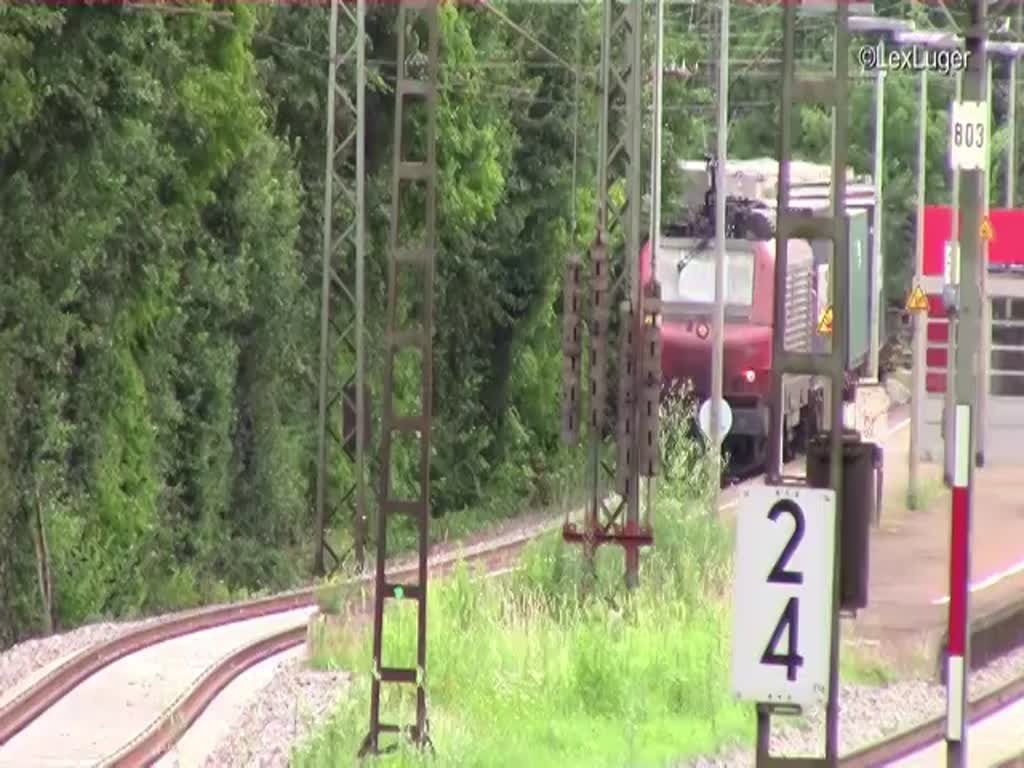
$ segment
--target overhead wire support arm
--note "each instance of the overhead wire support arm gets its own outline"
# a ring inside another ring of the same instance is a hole
[[[354,555],[358,569],[363,569],[367,521],[366,506],[366,448],[368,429],[365,375],[365,178],[366,0],[357,0],[354,11],[350,4],[330,0],[329,45],[326,112],[327,116],[323,216],[321,310],[318,395],[318,447],[313,570],[318,575],[337,569],[342,559],[330,544],[326,536],[340,506],[347,506],[352,517]],[[343,461],[349,469],[344,488],[333,489],[334,472]],[[348,373],[338,381],[339,363]],[[350,88],[355,90],[354,99],[347,94]],[[340,423],[340,432],[332,425]]]

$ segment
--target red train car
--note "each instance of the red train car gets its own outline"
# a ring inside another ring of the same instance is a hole
[[[733,412],[733,424],[724,446],[730,457],[730,472],[741,473],[760,467],[767,458],[772,365],[775,241],[730,239],[727,243],[723,381],[723,394]],[[710,332],[714,299],[715,255],[713,242],[696,237],[666,237],[661,240],[656,268],[662,291],[662,369],[668,387],[688,380],[700,400],[710,397],[712,340]],[[812,351],[817,314],[816,278],[812,248],[804,241],[790,241],[788,256],[786,314],[786,347],[794,351]],[[786,377],[784,392],[786,437],[783,456],[787,461],[807,436],[817,430],[821,415],[821,384],[807,377]],[[649,241],[641,250],[641,279],[645,284],[651,278],[651,249]]]
[[[775,209],[778,163],[771,159],[729,162],[726,177],[726,279],[723,375],[723,392],[734,417],[724,447],[730,458],[730,471],[738,475],[761,467],[767,459],[771,400],[775,253]],[[662,369],[667,385],[689,381],[701,401],[711,396],[711,323],[715,293],[714,160],[681,162],[689,181],[684,219],[664,232],[655,266],[662,293]],[[876,284],[872,242],[874,186],[851,175],[847,182],[847,212],[849,227],[849,311],[844,319],[850,341],[847,362],[847,398],[869,365],[870,318],[881,310],[880,286]],[[826,354],[829,340],[817,333],[818,321],[829,299],[828,278],[832,243],[795,240],[788,241],[786,282],[784,343],[787,351]],[[783,384],[783,458],[788,461],[822,425],[825,382],[809,376],[785,376]],[[790,164],[790,207],[811,212],[829,209],[831,167],[808,163]],[[641,281],[647,283],[652,277],[650,243],[640,253]]]

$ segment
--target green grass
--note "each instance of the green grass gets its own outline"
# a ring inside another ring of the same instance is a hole
[[[381,763],[398,766],[429,765],[499,768],[503,766],[665,766],[752,736],[751,708],[734,702],[730,694],[729,532],[707,513],[708,467],[693,445],[680,437],[681,414],[669,413],[664,431],[667,476],[660,479],[656,547],[643,554],[640,589],[629,595],[622,588],[622,553],[618,548],[602,547],[589,596],[582,600],[578,591],[584,575],[578,548],[566,547],[558,536],[548,536],[529,547],[518,571],[496,579],[475,578],[465,566],[449,579],[432,584],[429,603],[428,691],[433,758],[402,748]],[[352,633],[324,630],[312,633],[316,665],[356,671],[354,685],[328,724],[294,756],[295,766],[350,765],[367,728],[372,631],[367,627]],[[397,604],[385,621],[384,664],[414,667],[415,603]],[[387,685],[382,709],[386,722],[414,722],[412,691],[401,697]]]
[[[919,473],[918,486],[915,498],[911,498],[908,485],[904,498],[908,510],[929,510],[946,489],[944,482],[941,468],[930,465],[922,465]]]
[[[892,665],[882,657],[876,648],[848,641],[844,642],[840,657],[840,677],[843,683],[874,687],[884,687],[898,680],[898,674]]]

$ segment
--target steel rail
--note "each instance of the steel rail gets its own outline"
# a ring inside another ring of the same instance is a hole
[[[306,638],[306,624],[303,623],[264,637],[236,651],[212,666],[162,715],[149,727],[122,749],[97,764],[103,768],[142,768],[153,764],[171,749],[221,691],[240,675],[257,664],[279,654],[284,653],[301,644]]]
[[[1002,762],[995,767],[997,768],[1024,768],[1024,752],[1023,752]]]
[[[946,728],[946,718],[944,714],[886,740],[870,745],[842,758],[839,764],[845,768],[872,768],[890,764],[943,741]],[[973,724],[988,718],[1024,697],[1024,675],[1002,686],[987,693],[968,704],[969,721]]]
[[[205,630],[310,606],[316,602],[317,587],[308,587],[300,590],[245,602],[203,609],[175,616],[134,630],[76,653],[47,673],[0,708],[0,748],[84,681],[119,659],[166,641]],[[439,555],[432,568],[443,567],[461,559],[474,560],[491,553],[499,552],[515,544],[521,544],[561,525],[561,517],[495,543],[472,546]],[[416,564],[397,563],[388,575],[401,576],[416,575]],[[338,586],[354,586],[372,583],[374,575],[367,573],[346,580]],[[467,550],[477,550],[469,554],[462,553]]]
[[[152,765],[169,752],[219,694],[234,680],[252,667],[274,656],[285,653],[306,641],[308,621],[304,621],[294,626],[263,637],[231,653],[211,666],[193,682],[191,686],[152,723],[131,742],[97,764],[96,768],[141,768]],[[508,558],[514,556],[539,533],[535,531],[533,535],[518,537],[458,558],[452,558],[436,564],[433,569],[439,576],[450,570],[459,562],[485,562],[489,573],[502,570]],[[367,618],[372,607],[371,596],[367,595],[349,616],[357,625]],[[398,577],[405,575],[399,569],[389,576]],[[405,569],[411,573],[415,571],[416,565]]]
[[[198,610],[133,630],[118,637],[84,649],[57,666],[0,708],[0,748],[82,682],[117,660],[156,644],[198,631],[305,607],[315,602],[315,587],[247,602]]]

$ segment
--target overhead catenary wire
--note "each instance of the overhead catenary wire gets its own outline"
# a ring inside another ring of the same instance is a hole
[[[148,11],[171,16],[191,15],[201,17],[222,28],[249,34],[256,40],[312,56],[327,59],[326,53],[279,38],[257,29],[245,30],[232,20],[229,12],[198,8],[142,4],[129,4],[126,8],[136,12]],[[555,66],[582,73],[594,73],[596,83],[597,66],[584,67],[570,63],[528,30],[510,18],[492,3],[472,7],[480,8],[493,15],[551,59],[551,62],[506,61],[478,62],[476,66],[489,67],[512,66],[529,66],[534,67]],[[809,27],[829,28],[828,20],[812,17],[803,22]],[[367,59],[367,65],[394,67],[395,63],[390,60]],[[771,5],[750,9],[761,15],[770,14],[777,11]],[[330,4],[326,2],[321,5],[296,5],[311,10],[327,10]],[[751,66],[757,66],[763,61],[759,55],[748,61]],[[714,8],[720,6],[718,2],[701,3],[701,7]],[[773,50],[774,46],[769,43],[761,49],[761,53]],[[730,62],[733,67],[743,62],[737,59]],[[688,31],[700,31],[692,25],[687,25]],[[581,12],[587,3],[580,1],[579,5]],[[746,33],[740,33],[737,37],[743,38]],[[577,26],[581,28],[582,18]]]
[[[563,66],[571,71],[575,71],[575,67],[552,50],[531,33],[499,10],[491,3],[483,3],[481,7],[496,17],[519,34],[526,40],[530,42],[541,51]]]

